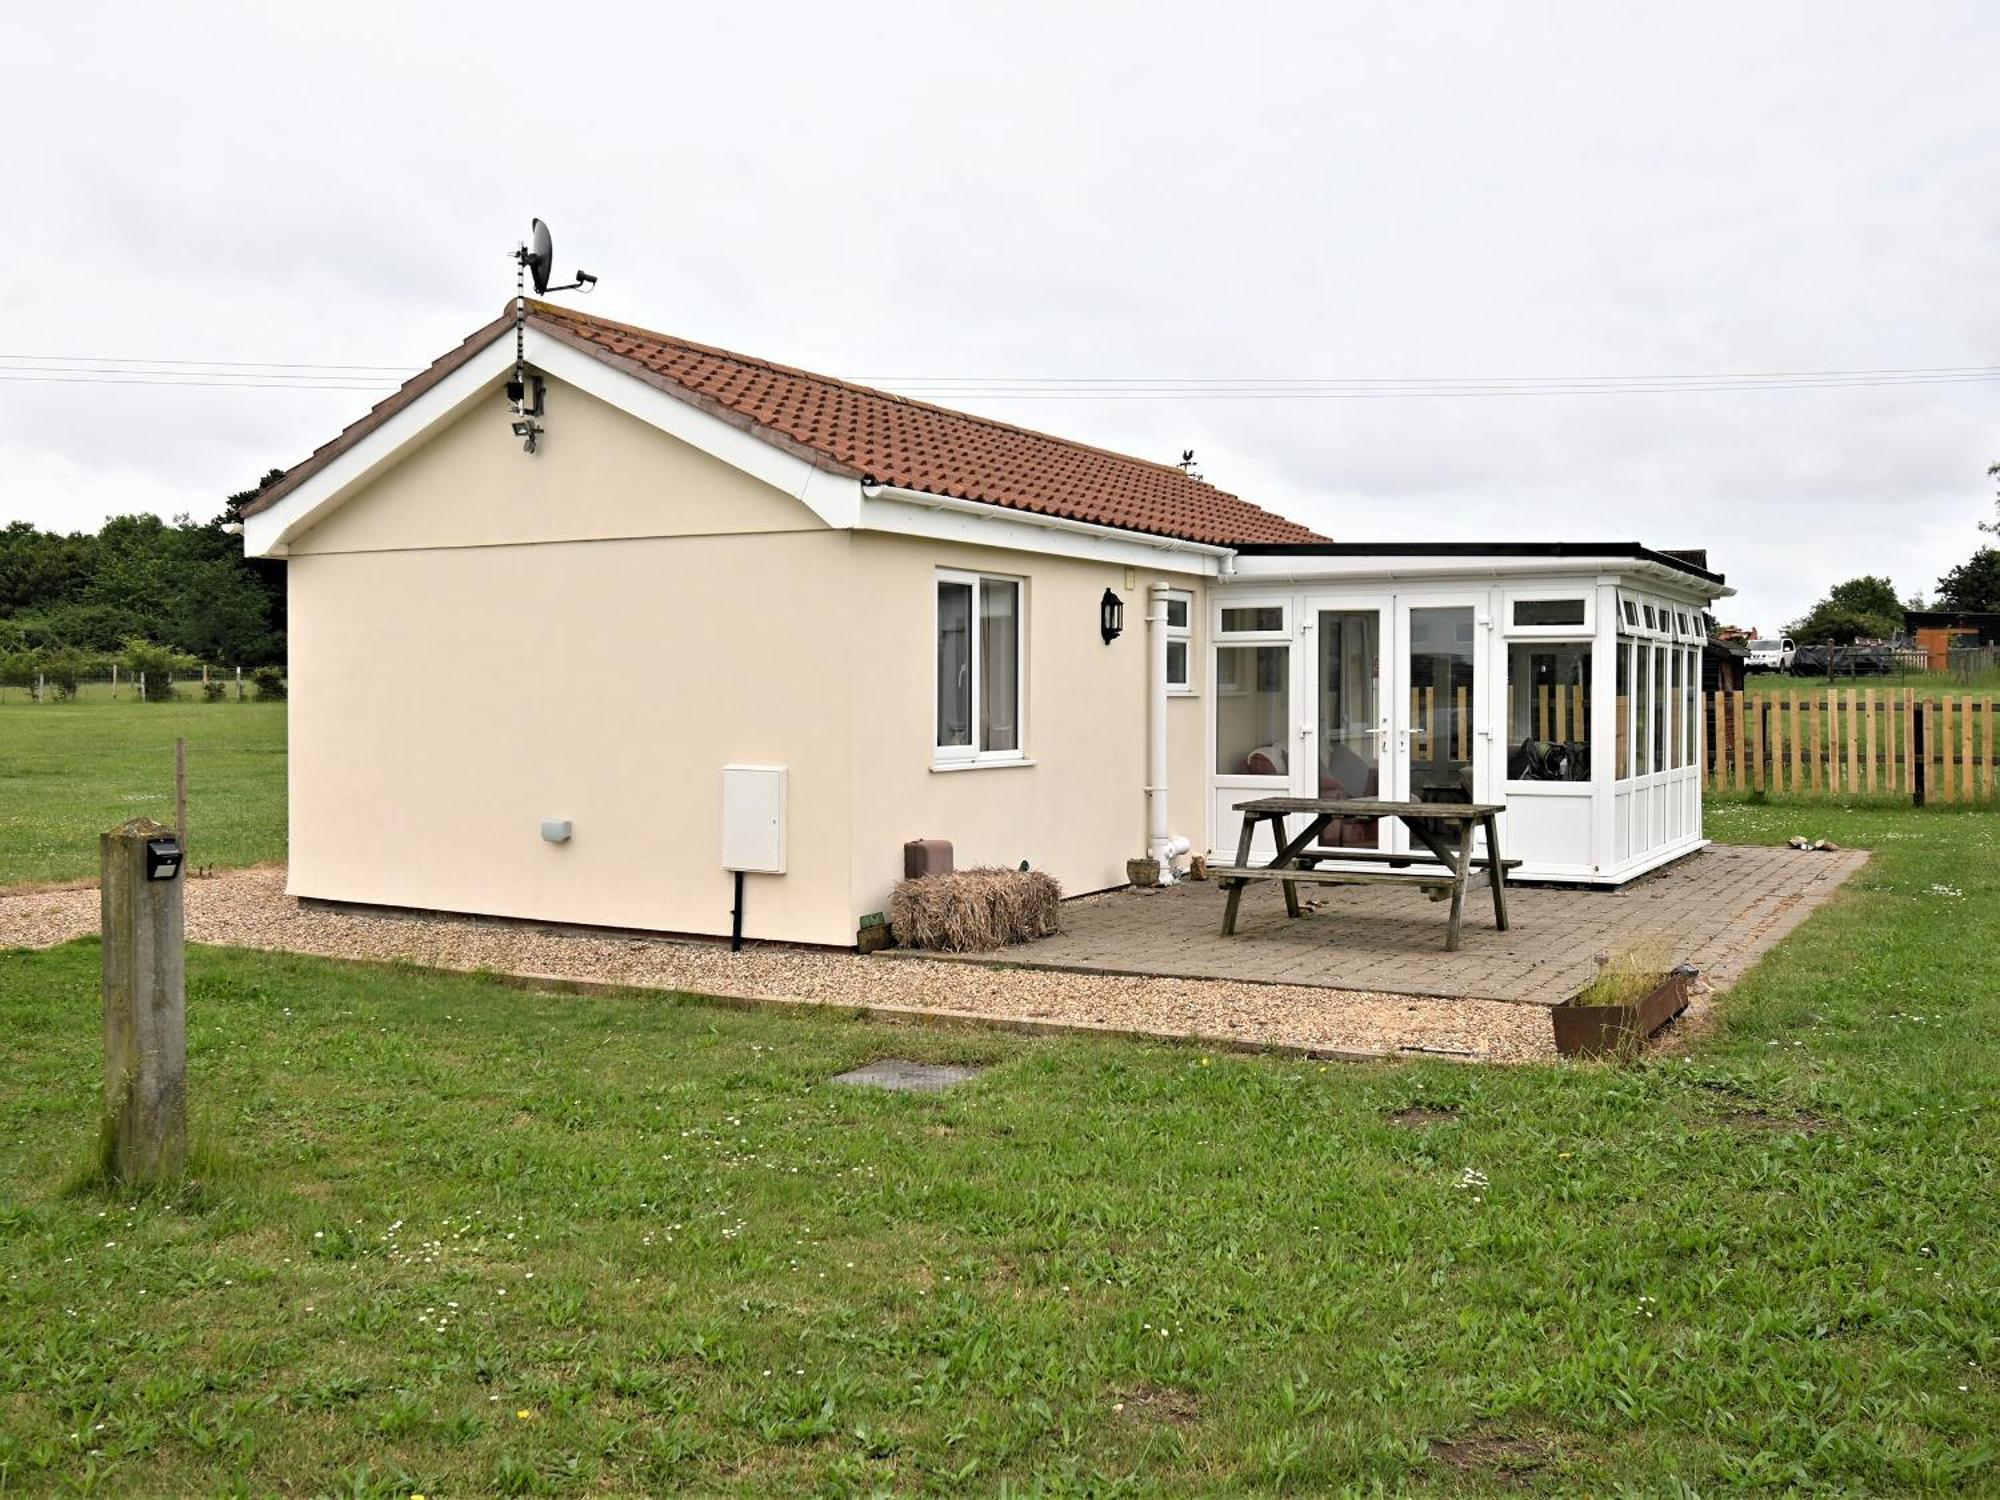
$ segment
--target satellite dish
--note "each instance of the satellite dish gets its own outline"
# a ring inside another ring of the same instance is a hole
[[[580,269],[576,273],[576,279],[570,283],[554,287],[549,286],[553,257],[551,232],[544,222],[538,218],[531,220],[531,237],[529,242],[521,244],[513,255],[521,271],[517,279],[517,291],[524,291],[522,280],[531,278],[534,292],[538,296],[553,291],[582,290],[587,293],[595,286],[598,277]]]
[[[549,286],[552,264],[552,238],[547,225],[536,217],[532,222],[530,246],[524,248],[523,261],[529,272],[537,296],[546,293]]]

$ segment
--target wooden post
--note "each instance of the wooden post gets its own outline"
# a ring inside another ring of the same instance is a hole
[[[1811,733],[1810,746],[1810,787],[1815,792],[1822,788],[1822,768],[1821,759],[1825,702],[1819,701],[1808,704],[1808,721]]]
[[[188,833],[187,802],[187,747],[185,738],[177,738],[175,742],[175,789],[176,831],[182,845],[184,859]]]
[[[1934,732],[1928,737],[1938,752],[1938,767],[1932,786],[1936,799],[1942,802],[1956,801],[1954,780],[1951,700],[1948,694],[1941,694],[1937,701],[1931,727]]]
[[[115,701],[118,694],[118,664],[114,661],[111,666],[111,689],[110,696]]]
[[[43,672],[38,670],[36,675],[35,692],[35,702],[39,704],[45,700],[45,676]]]
[[[1850,796],[1860,790],[1859,757],[1861,738],[1860,709],[1860,690],[1850,687],[1845,693],[1846,771],[1845,790]]]
[[[1806,789],[1806,720],[1799,715],[1803,712],[1797,692],[1788,692],[1786,696],[1792,705],[1792,789],[1792,796],[1797,796]]]
[[[147,698],[147,674],[142,670],[138,675],[137,684],[140,701],[144,702]]]
[[[1877,690],[1871,686],[1866,692],[1864,711],[1865,717],[1865,779],[1867,792],[1873,794],[1877,789]]]
[[[183,883],[178,848],[165,878],[149,878],[149,844],[172,843],[172,831],[141,818],[101,835],[102,989],[105,1045],[104,1166],[116,1180],[127,1183],[154,1182],[178,1176],[186,1156],[186,1077]]]
[[[1746,722],[1745,727],[1748,740],[1749,763],[1746,767],[1746,781],[1752,790],[1761,791],[1764,786],[1764,764],[1768,741],[1767,694],[1760,694],[1754,697],[1746,697],[1746,707],[1754,708],[1754,717]]]
[[[1986,797],[1991,798],[2000,792],[2000,705],[1989,697],[1986,701]]]
[[[237,701],[243,701],[244,695],[242,673],[240,665],[235,668],[236,690]]]
[[[1740,688],[1730,694],[1733,746],[1730,785],[1733,791],[1741,792],[1745,786],[1746,727],[1745,718],[1745,694]]]
[[[1900,693],[1899,717],[1901,729],[1897,785],[1892,789],[1908,794],[1914,790],[1914,774],[1911,768],[1914,752],[1914,714],[1912,690],[1905,686]]]
[[[1978,783],[1975,762],[1974,702],[1969,696],[1961,700],[1959,707],[1961,726],[1961,769],[1959,774],[1960,800],[1970,802],[1978,801]]]

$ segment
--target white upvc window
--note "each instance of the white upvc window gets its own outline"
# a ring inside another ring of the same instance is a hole
[[[1670,606],[1646,596],[1621,591],[1621,632],[1652,640],[1669,640],[1674,637],[1673,612]]]
[[[1215,631],[1218,640],[1236,641],[1248,639],[1291,641],[1289,601],[1281,598],[1253,597],[1231,597],[1225,600],[1218,600],[1214,607]]]
[[[1190,592],[1176,590],[1165,593],[1167,654],[1166,679],[1167,693],[1176,696],[1191,696],[1194,692],[1191,681],[1193,596]]]
[[[1595,593],[1585,588],[1508,591],[1503,622],[1503,634],[1516,637],[1587,638],[1595,634]]]
[[[935,578],[935,619],[934,760],[939,765],[1016,762],[1025,759],[1024,711],[1025,581],[1018,578],[939,569]]]

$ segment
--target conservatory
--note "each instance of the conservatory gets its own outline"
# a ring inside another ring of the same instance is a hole
[[[1232,851],[1240,828],[1236,804],[1271,795],[1411,801],[1466,800],[1504,804],[1499,834],[1517,879],[1617,884],[1701,847],[1703,722],[1700,688],[1707,605],[1730,591],[1700,553],[1668,553],[1633,544],[1320,544],[1245,546],[1209,592],[1209,848]],[[1408,833],[1397,820],[1335,822],[1327,835],[1332,846],[1407,852]]]

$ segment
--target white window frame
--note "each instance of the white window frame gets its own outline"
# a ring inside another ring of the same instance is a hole
[[[1503,598],[1502,635],[1511,638],[1528,638],[1572,641],[1595,636],[1595,589],[1583,587],[1543,588],[1506,591]],[[1579,600],[1583,605],[1583,620],[1579,623],[1547,625],[1517,625],[1514,621],[1515,606],[1519,603],[1550,602],[1569,602]]]
[[[1027,578],[1003,574],[940,568],[934,571],[931,590],[933,611],[931,677],[932,681],[933,769],[962,769],[974,766],[1029,764],[1026,677],[1029,593]],[[984,587],[987,582],[1013,585],[1017,590],[1015,661],[1015,690],[1017,731],[1015,748],[993,751],[981,749],[979,713],[984,667],[979,628]],[[937,653],[939,638],[939,595],[944,584],[969,585],[972,591],[968,646],[969,663],[969,720],[972,743],[964,747],[936,744],[941,706]]]
[[[1658,597],[1630,591],[1621,591],[1621,611],[1619,632],[1640,639],[1655,642],[1674,640],[1673,618],[1675,606],[1663,603]],[[1630,608],[1638,617],[1636,624],[1628,622],[1623,611]],[[1652,613],[1652,622],[1648,623],[1646,616],[1649,609]]]
[[[1288,596],[1243,595],[1217,599],[1212,608],[1214,642],[1219,645],[1252,644],[1293,641],[1292,622],[1292,602]],[[1224,627],[1224,613],[1233,610],[1261,610],[1274,608],[1280,612],[1280,625],[1272,630],[1232,630]]]
[[[1185,675],[1178,683],[1172,676],[1171,648],[1168,653],[1169,662],[1166,691],[1169,696],[1190,697],[1197,695],[1193,684],[1193,626],[1194,594],[1189,590],[1167,590],[1164,597],[1169,607],[1176,602],[1183,606],[1184,624],[1177,627],[1168,622],[1165,627],[1166,638],[1170,648],[1176,641],[1183,645],[1183,668]]]
[[[1563,627],[1569,634],[1557,634],[1545,627],[1526,627],[1512,631],[1501,652],[1503,703],[1512,703],[1512,641],[1529,638],[1539,646],[1574,646],[1589,665],[1591,678],[1587,703],[1594,703],[1598,691],[1596,664],[1596,643],[1594,635],[1586,636],[1575,626]],[[1579,726],[1585,732],[1583,742],[1591,757],[1592,777],[1574,782],[1524,781],[1507,776],[1504,783],[1510,793],[1517,791],[1533,795],[1588,796],[1594,791],[1597,764],[1594,737],[1594,709],[1587,709]],[[1503,773],[1513,744],[1512,723],[1507,722],[1503,737],[1501,766]],[[1511,621],[1512,607],[1509,600],[1505,617]],[[1613,695],[1615,703],[1615,660]],[[1574,595],[1565,594],[1556,597],[1568,598]]]

